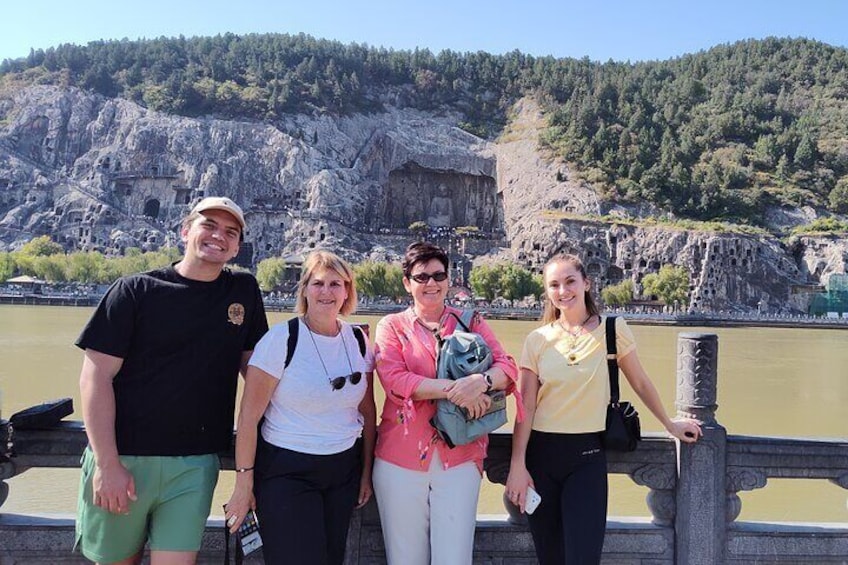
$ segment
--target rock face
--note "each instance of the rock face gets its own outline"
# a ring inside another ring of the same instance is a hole
[[[553,255],[561,252],[578,254],[584,262],[589,276],[603,287],[627,279],[633,280],[639,292],[644,275],[657,272],[662,265],[670,264],[686,267],[690,274],[690,308],[694,310],[727,310],[777,312],[806,311],[809,296],[798,292],[804,282],[816,280],[807,269],[795,262],[782,244],[776,239],[749,236],[688,231],[656,227],[647,228],[628,225],[568,220],[545,219],[524,231],[527,235],[514,241],[518,261],[539,268]]]
[[[697,308],[748,309],[762,303],[779,312],[804,309],[805,300],[792,293],[793,285],[818,285],[833,272],[845,272],[846,240],[803,238],[787,249],[775,239],[678,231],[558,219],[551,212],[578,215],[609,213],[591,188],[573,179],[567,167],[540,154],[536,140],[543,124],[538,107],[529,99],[517,104],[509,128],[496,143],[486,142],[455,127],[460,116],[389,107],[384,113],[338,117],[293,115],[271,124],[173,116],[150,111],[122,99],[107,99],[77,90],[36,85],[0,99],[0,249],[13,250],[36,235],[49,234],[67,248],[120,254],[128,247],[150,249],[179,244],[179,223],[196,200],[207,195],[228,195],[244,207],[249,225],[239,261],[247,266],[269,256],[298,254],[326,246],[355,261],[365,258],[394,261],[414,237],[408,226],[419,221],[430,226],[430,234],[454,252],[460,283],[473,263],[496,255],[537,269],[557,250],[577,251],[603,285],[630,276],[634,281],[670,262],[690,269],[692,303]],[[451,227],[476,226],[474,238],[453,236]],[[783,222],[793,214],[779,214]]]

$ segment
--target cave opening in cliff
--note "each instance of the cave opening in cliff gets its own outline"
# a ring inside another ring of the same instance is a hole
[[[475,226],[486,236],[503,230],[503,208],[502,197],[498,194],[496,180],[489,176],[428,169],[414,163],[409,163],[390,172],[383,194],[383,199],[372,222],[378,228],[408,229],[411,224],[422,222],[431,228],[452,228],[466,226]]]
[[[143,215],[152,219],[158,219],[160,210],[160,203],[158,199],[150,199],[145,203]]]

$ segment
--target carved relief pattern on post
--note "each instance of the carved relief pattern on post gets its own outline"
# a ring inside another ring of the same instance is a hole
[[[677,404],[678,415],[696,418],[707,424],[715,423],[718,346],[717,337],[713,334],[679,334],[678,339],[677,392]]]

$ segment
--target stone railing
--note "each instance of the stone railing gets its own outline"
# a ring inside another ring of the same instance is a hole
[[[627,474],[633,481],[648,488],[647,503],[652,517],[608,520],[603,559],[605,563],[710,565],[732,563],[848,564],[848,523],[837,524],[736,522],[742,506],[737,492],[765,487],[769,478],[828,480],[848,490],[848,441],[732,436],[716,421],[717,337],[711,334],[680,333],[678,340],[677,414],[694,416],[703,422],[704,437],[694,445],[679,444],[657,434],[648,434],[633,453],[608,453],[609,472]],[[85,563],[81,557],[69,553],[74,541],[72,520],[0,514],[0,563]],[[52,429],[13,431],[10,457],[0,457],[0,504],[5,500],[9,486],[3,481],[32,467],[77,467],[86,439],[80,422],[64,422]],[[507,503],[505,516],[479,516],[475,544],[475,563],[534,564],[533,543],[522,517]],[[385,563],[378,511],[374,503],[353,514],[346,563],[353,564]],[[508,433],[492,434],[485,468],[489,481],[504,484],[508,469],[511,439]],[[220,563],[224,544],[221,520],[209,520],[199,563]],[[225,469],[233,469],[232,454],[221,461]],[[2,421],[0,432],[5,439],[9,430]],[[247,562],[262,563],[257,556]]]

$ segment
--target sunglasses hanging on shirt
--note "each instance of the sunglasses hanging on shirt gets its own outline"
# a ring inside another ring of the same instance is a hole
[[[342,347],[346,356],[350,372],[348,375],[331,378],[328,371],[320,351],[315,340],[312,329],[304,321],[317,355],[326,374],[331,387],[333,391],[341,390],[348,379],[354,387],[361,381],[362,373],[358,371],[354,372],[352,369],[352,365],[348,351],[343,329],[339,325],[339,333],[342,339]]]
[[[330,378],[329,381],[333,390],[339,390],[343,388],[348,379],[352,385],[356,385],[361,381],[362,373],[357,371],[349,375],[343,376],[339,376],[334,378]]]

